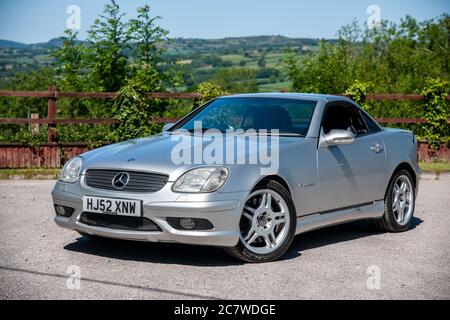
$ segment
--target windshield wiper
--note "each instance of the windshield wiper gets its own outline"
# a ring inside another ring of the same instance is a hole
[[[278,134],[281,136],[291,136],[300,137],[304,137],[304,135],[298,133],[292,132],[279,132]]]
[[[304,135],[298,133],[292,132],[273,132],[269,131],[267,132],[260,132],[244,133],[247,134],[264,135],[271,136],[276,135],[280,136],[284,136],[289,137],[287,136],[298,137],[304,137]]]
[[[187,130],[188,132],[193,133],[199,132],[203,133],[209,130],[212,130],[222,132],[220,129],[214,128],[207,128],[203,127],[201,128],[194,128]]]
[[[260,135],[264,134],[269,136],[276,135],[287,137],[304,137],[304,135],[298,133],[285,131],[285,132],[282,131],[277,133],[269,131],[263,133],[258,131],[254,132],[250,132],[242,131],[244,132],[238,131],[235,132],[240,134],[239,135],[244,134],[242,135],[251,134]],[[211,128],[204,127],[200,128],[194,128],[186,130],[190,133],[204,133],[209,130],[214,130],[219,132],[224,133],[223,131],[217,128]]]

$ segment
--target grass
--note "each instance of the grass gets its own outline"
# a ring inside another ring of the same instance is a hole
[[[423,170],[426,172],[437,172],[435,173],[444,172],[450,172],[450,162],[446,161],[438,161],[434,162],[430,162],[428,163],[424,162],[420,162],[420,164],[419,164],[422,170]]]
[[[244,55],[236,54],[228,54],[226,55],[222,55],[221,58],[225,61],[230,61],[234,64],[238,64],[241,61],[250,61]]]
[[[270,84],[259,85],[258,88],[260,92],[273,92],[278,91],[282,89],[286,89],[289,88],[292,83],[289,81],[285,81],[287,82],[270,83]]]
[[[57,179],[61,169],[56,169],[50,168],[46,169],[38,168],[30,168],[28,169],[0,169],[0,180],[28,179],[44,180],[49,179]],[[424,162],[420,162],[420,166],[423,171],[430,173],[435,173],[450,172],[450,162],[441,161],[439,162],[432,162],[428,163]]]
[[[60,173],[60,169],[55,169],[51,168],[47,169],[39,168],[31,168],[27,169],[0,169],[0,180],[26,179],[34,179],[41,180],[52,179],[56,179]]]

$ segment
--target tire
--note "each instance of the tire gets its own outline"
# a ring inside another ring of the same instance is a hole
[[[375,224],[379,230],[386,232],[397,233],[406,231],[410,228],[412,219],[414,215],[416,194],[415,196],[415,186],[410,173],[406,170],[403,169],[396,172],[393,176],[391,180],[385,196],[385,211],[383,216],[379,219],[375,220]],[[396,198],[394,188],[398,190],[399,183],[403,183],[404,182],[407,184],[409,191],[404,192],[403,195]],[[405,205],[404,209],[401,209],[401,205],[398,205],[398,201],[404,199],[409,199],[409,205]],[[401,219],[402,215],[398,210],[403,210],[403,219]],[[394,207],[399,208],[395,211]]]
[[[260,263],[273,261],[279,259],[289,248],[294,238],[296,229],[296,213],[294,204],[288,191],[280,184],[274,181],[269,181],[268,183],[258,186],[250,195],[246,202],[245,207],[240,220],[240,229],[241,235],[238,243],[235,247],[229,248],[224,248],[226,252],[233,257],[242,261],[252,263]],[[262,208],[263,202],[267,204],[267,200],[269,205]],[[250,241],[256,236],[256,237],[251,244]],[[255,229],[252,234],[250,232]]]

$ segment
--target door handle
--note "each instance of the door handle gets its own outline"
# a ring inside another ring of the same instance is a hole
[[[383,146],[378,143],[373,144],[370,148],[370,150],[376,153],[380,153],[384,150]]]

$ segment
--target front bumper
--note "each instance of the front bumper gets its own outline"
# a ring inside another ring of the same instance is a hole
[[[122,192],[114,192],[86,187],[81,183],[69,184],[57,182],[52,192],[53,201],[55,205],[60,205],[72,208],[75,210],[70,218],[58,216],[54,216],[55,223],[61,227],[93,235],[111,238],[139,241],[177,243],[214,246],[233,247],[239,242],[239,223],[243,206],[248,192],[229,193],[223,194],[218,193],[208,194],[177,194],[171,191],[171,183],[167,183],[163,189],[153,194],[126,194]],[[161,231],[143,231],[121,230],[92,226],[83,223],[79,220],[82,213],[82,199],[84,195],[112,198],[125,198],[143,201],[143,216],[151,220],[160,227]],[[200,218],[209,220],[214,226],[213,230],[203,231],[187,231],[175,229],[165,219],[169,217],[184,218]]]

